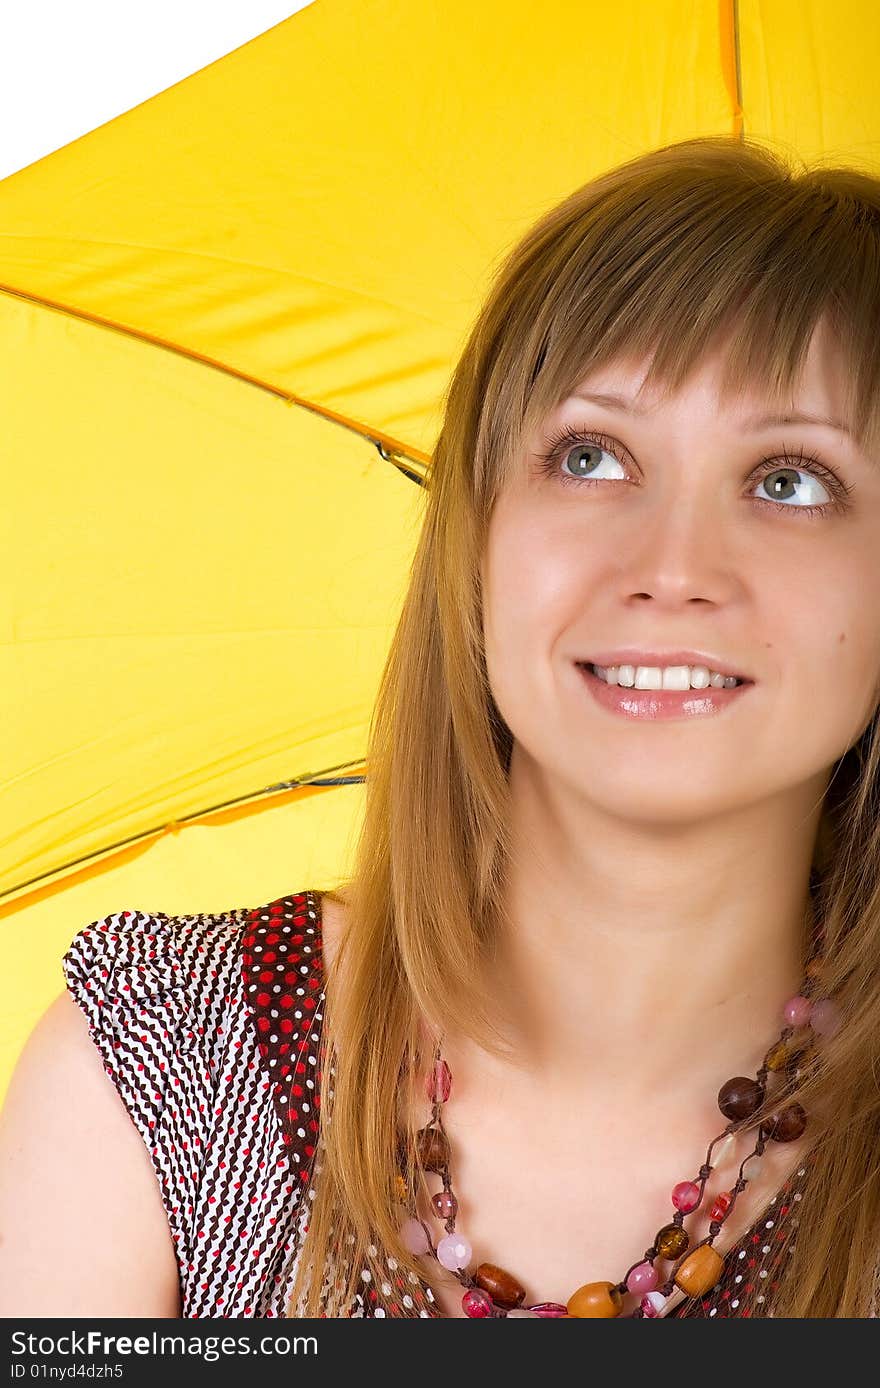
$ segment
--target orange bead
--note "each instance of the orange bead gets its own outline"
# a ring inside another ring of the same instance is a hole
[[[399,1200],[405,1204],[408,1199],[408,1191],[406,1183],[402,1175],[399,1173],[396,1174],[396,1189]]]
[[[616,1285],[607,1281],[586,1284],[575,1291],[567,1302],[567,1310],[572,1318],[613,1318],[619,1316],[622,1308],[623,1297]]]
[[[674,1283],[689,1296],[698,1296],[704,1294],[718,1283],[724,1266],[724,1259],[710,1244],[703,1244],[691,1252],[683,1261],[674,1274]]]

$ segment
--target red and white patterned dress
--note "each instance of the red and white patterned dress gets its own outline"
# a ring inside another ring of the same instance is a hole
[[[324,1002],[320,894],[304,890],[254,909],[182,916],[125,911],[91,923],[76,934],[62,960],[66,986],[84,1013],[105,1068],[148,1149],[164,1203],[179,1268],[182,1317],[285,1317],[312,1199],[321,1084],[319,1054]],[[740,1296],[758,1286],[767,1304],[781,1272],[776,1254],[784,1220],[796,1221],[807,1169],[801,1164],[756,1223],[726,1256],[723,1279],[706,1297],[685,1299],[669,1315],[711,1317],[740,1315]],[[401,1272],[394,1258],[385,1258],[384,1294],[392,1298],[392,1315],[436,1318],[442,1315],[428,1284]],[[352,1317],[385,1315],[367,1274],[348,1314]]]

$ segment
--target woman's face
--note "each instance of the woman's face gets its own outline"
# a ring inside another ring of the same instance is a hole
[[[712,355],[676,396],[639,400],[645,414],[571,397],[547,418],[503,488],[492,513],[482,568],[487,669],[496,703],[523,756],[614,813],[668,823],[749,803],[796,787],[821,793],[833,764],[864,730],[874,709],[880,669],[880,459],[865,456],[849,436],[824,424],[755,425],[760,416],[802,412],[842,420],[841,366],[822,326],[814,338],[801,384],[785,404],[751,393],[723,411],[716,382],[722,356]],[[624,716],[598,701],[576,663],[622,647],[643,651],[707,651],[754,682],[716,713],[654,720]],[[628,362],[603,367],[577,389],[634,397],[647,364]],[[547,468],[539,459],[551,435],[564,428],[603,438],[563,443]]]

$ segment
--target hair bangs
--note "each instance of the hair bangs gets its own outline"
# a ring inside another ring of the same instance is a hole
[[[859,446],[873,456],[880,453],[880,358],[875,350],[880,316],[877,232],[848,188],[849,171],[808,175],[795,183],[785,165],[767,150],[738,149],[736,176],[731,178],[730,149],[694,140],[694,160],[649,178],[657,152],[645,160],[644,178],[630,165],[580,190],[541,222],[500,271],[507,291],[507,310],[486,390],[482,470],[487,507],[515,468],[543,419],[595,372],[620,363],[644,371],[640,390],[665,397],[676,392],[719,344],[725,348],[719,389],[725,406],[749,392],[783,409],[793,401],[814,333],[826,324],[841,360],[845,391],[842,420]]]

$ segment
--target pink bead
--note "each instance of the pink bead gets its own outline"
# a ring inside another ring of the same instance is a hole
[[[807,1025],[810,1020],[813,1005],[810,1000],[800,995],[796,995],[788,1000],[783,1006],[783,1016],[787,1025],[794,1027],[801,1027]]]
[[[666,1299],[660,1292],[652,1291],[642,1298],[641,1307],[643,1314],[646,1318],[653,1318],[658,1316],[665,1305]]]
[[[813,1004],[810,1020],[810,1025],[815,1032],[826,1037],[833,1037],[840,1027],[841,1019],[838,1007],[831,999],[823,999]]]
[[[457,1199],[452,1191],[442,1190],[431,1197],[432,1206],[438,1217],[445,1220],[456,1216],[458,1209],[458,1203]]]
[[[491,1317],[493,1313],[493,1304],[490,1295],[481,1288],[475,1287],[467,1290],[463,1296],[461,1303],[466,1315],[473,1318],[480,1318]]]
[[[654,1290],[657,1286],[659,1278],[656,1269],[648,1262],[644,1262],[632,1270],[627,1279],[627,1290],[633,1293],[646,1293]]]
[[[454,1271],[467,1267],[472,1257],[472,1248],[468,1240],[459,1233],[455,1232],[447,1235],[438,1242],[436,1251],[438,1260],[447,1270]]]
[[[692,1182],[682,1182],[675,1186],[671,1195],[672,1203],[678,1211],[688,1213],[694,1210],[700,1202],[701,1194],[700,1187]]]
[[[420,1222],[413,1218],[408,1218],[400,1227],[401,1240],[410,1253],[417,1256],[427,1252],[430,1247],[429,1241],[425,1230]]]
[[[563,1317],[568,1315],[567,1306],[559,1303],[549,1302],[533,1304],[529,1309],[537,1316],[542,1318],[557,1317]]]
[[[426,1088],[427,1096],[430,1102],[446,1102],[450,1096],[452,1078],[450,1069],[446,1061],[442,1059],[434,1062],[433,1068],[427,1079]]]

